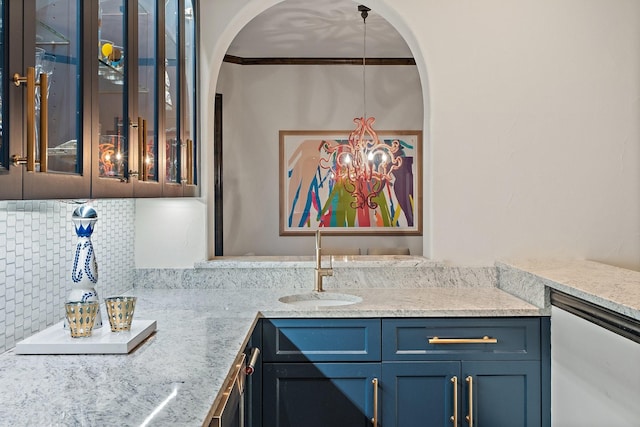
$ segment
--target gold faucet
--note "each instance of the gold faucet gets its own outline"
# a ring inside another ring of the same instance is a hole
[[[323,276],[333,276],[333,271],[331,263],[331,257],[329,258],[330,262],[330,268],[321,268],[321,234],[320,230],[317,230],[315,236],[315,256],[316,266],[314,270],[315,273],[314,278],[314,292],[323,292]]]

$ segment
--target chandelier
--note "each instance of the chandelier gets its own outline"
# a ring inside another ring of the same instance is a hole
[[[351,207],[357,209],[366,208],[375,209],[379,206],[375,200],[387,185],[391,184],[394,178],[392,172],[400,167],[402,163],[402,157],[396,154],[400,149],[400,144],[398,140],[388,141],[381,141],[373,128],[375,117],[366,117],[366,20],[370,8],[359,4],[358,9],[363,19],[364,29],[363,56],[362,62],[363,70],[363,116],[354,118],[355,128],[349,135],[347,143],[334,145],[325,143],[324,148],[331,157],[332,163],[331,174],[333,179],[342,186],[353,198]]]

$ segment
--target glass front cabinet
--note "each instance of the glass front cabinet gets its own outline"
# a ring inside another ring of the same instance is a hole
[[[30,0],[20,1],[0,0],[0,72],[2,84],[0,88],[0,199],[92,198],[107,197],[176,197],[197,195],[196,70],[196,21],[194,0]]]

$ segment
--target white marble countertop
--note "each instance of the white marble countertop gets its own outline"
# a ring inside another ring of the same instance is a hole
[[[203,269],[212,268],[232,268],[236,269],[269,268],[315,268],[315,257],[311,256],[223,256],[196,263],[195,268]],[[444,266],[444,263],[419,256],[395,255],[322,255],[322,262],[323,266],[330,262],[336,267],[347,267],[386,268],[393,267],[407,268]]]
[[[316,308],[299,308],[277,301],[280,296],[309,292],[298,288],[225,290],[221,289],[136,289],[132,292],[137,296],[136,318],[157,320],[157,332],[128,355],[17,355],[11,350],[0,357],[0,426],[107,426],[201,426],[238,352],[242,349],[257,317],[402,317],[465,316],[534,316],[542,313],[539,308],[496,288],[437,287],[417,289],[332,289],[331,292],[342,292],[362,297],[363,301],[353,305]]]
[[[541,294],[551,288],[583,300],[608,309],[636,320],[640,321],[640,272],[621,268],[589,260],[519,260],[501,262],[497,264],[503,275],[508,277],[499,286],[507,291],[539,306],[549,301],[541,301],[549,297]],[[514,275],[514,270],[521,273]]]
[[[238,352],[244,347],[249,333],[258,317],[436,317],[475,316],[526,316],[549,315],[548,288],[554,288],[640,320],[640,273],[588,261],[520,261],[497,264],[498,286],[490,286],[492,273],[482,270],[459,271],[455,268],[442,276],[438,274],[411,289],[403,288],[331,287],[328,291],[346,293],[362,297],[363,301],[353,305],[314,308],[299,308],[277,301],[282,296],[310,292],[301,286],[260,288],[237,283],[223,274],[215,289],[199,289],[187,280],[188,289],[135,288],[133,292],[138,298],[136,318],[157,320],[157,331],[129,355],[17,355],[11,350],[0,356],[0,426],[104,426],[200,426],[207,415]],[[407,268],[406,282],[411,285],[415,278],[409,274],[434,274],[427,265],[425,272]],[[290,260],[303,263],[307,273],[308,260]],[[432,270],[439,272],[442,267],[434,262]],[[231,283],[232,289],[221,287],[222,282]],[[428,286],[448,277],[440,286]],[[197,267],[202,271],[212,266],[203,264]],[[202,280],[200,286],[210,286],[209,280]],[[227,268],[237,268],[230,259]],[[257,267],[251,260],[246,268]],[[400,260],[403,266],[412,260]],[[459,286],[467,282],[474,286]]]

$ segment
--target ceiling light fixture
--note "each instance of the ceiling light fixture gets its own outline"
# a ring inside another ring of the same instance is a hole
[[[353,196],[351,207],[357,209],[376,209],[379,204],[375,201],[387,184],[392,182],[393,178],[392,172],[400,167],[403,159],[395,154],[400,150],[400,141],[380,141],[372,126],[375,121],[375,117],[367,117],[366,112],[366,19],[371,8],[359,4],[358,9],[363,20],[364,32],[362,68],[363,76],[363,117],[353,118],[357,128],[350,133],[347,144],[331,145],[327,144],[323,147],[334,158],[332,176],[337,182],[342,184],[345,190]]]

